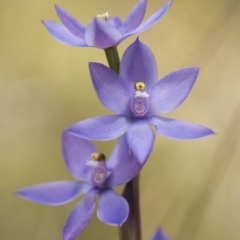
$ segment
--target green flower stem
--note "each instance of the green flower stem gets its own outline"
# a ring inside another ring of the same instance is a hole
[[[140,211],[139,190],[139,182],[140,174],[139,174],[129,182],[126,185],[123,192],[123,196],[127,201],[129,205],[129,215],[126,221],[120,229],[120,239],[123,240],[140,240],[142,239],[141,234],[141,220]]]
[[[139,189],[139,181],[140,175],[138,174],[137,176],[127,183],[125,187],[122,195],[127,201],[129,205],[129,215],[126,221],[123,225],[119,230],[120,240],[140,240],[142,239],[141,234],[141,225],[140,210]],[[115,72],[119,73],[120,63],[120,61],[118,51],[116,46],[115,46],[104,49],[108,62],[110,68],[114,70]]]
[[[114,70],[115,72],[119,73],[120,61],[117,48],[116,46],[114,46],[104,49],[107,60],[110,68]]]

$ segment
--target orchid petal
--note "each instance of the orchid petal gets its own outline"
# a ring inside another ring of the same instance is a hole
[[[149,114],[163,113],[167,113],[177,108],[186,98],[190,92],[195,82],[199,72],[199,68],[195,67],[190,67],[192,68],[187,68],[175,71],[169,74],[159,81],[153,88],[151,92],[150,99],[150,107]]]
[[[142,166],[129,150],[129,146],[127,144],[126,140],[125,135],[121,137],[107,163],[107,166],[109,170],[109,165],[112,169],[112,171],[105,185],[111,187],[120,186],[127,183],[137,175],[141,169],[143,165]]]
[[[116,17],[108,18],[107,22],[108,20],[108,24],[109,23],[114,27],[117,29],[118,29],[122,26],[122,22],[120,18],[117,16]]]
[[[163,136],[169,138],[177,140],[182,140],[195,139],[204,137],[215,134],[212,130],[203,126],[183,121],[174,119],[160,117],[158,116],[153,116],[148,119],[148,122],[156,127],[156,131]]]
[[[78,20],[73,17],[63,9],[57,5],[55,5],[56,13],[57,11],[58,16],[65,27],[73,34],[77,37],[82,39],[84,38],[85,28]]]
[[[129,152],[129,148],[126,141],[125,135],[124,135],[119,138],[117,143],[114,148],[111,154],[106,163],[107,169],[110,171],[112,171],[117,165],[122,158],[123,152],[127,151],[128,152]]]
[[[122,34],[108,22],[102,19],[94,18],[94,20],[90,22],[85,31],[85,40],[88,46],[93,46],[95,47],[104,49],[114,45],[122,38]]]
[[[134,30],[123,35],[124,39],[131,35],[138,34],[144,31],[145,31],[151,27],[156,23],[163,17],[170,7],[172,3],[172,1],[169,1],[161,7],[145,21],[139,26]]]
[[[141,0],[136,4],[127,17],[124,23],[123,24],[122,28],[120,30],[122,34],[124,34],[134,30],[135,29],[139,26],[143,19],[146,11],[147,0]]]
[[[96,147],[88,140],[79,137],[66,131],[63,132],[62,141],[62,146],[65,163],[69,171],[72,175],[74,177],[77,179],[81,179],[87,181],[88,181],[88,174],[90,171],[90,167],[86,165],[86,161],[91,159],[91,154],[97,151]]]
[[[116,138],[124,134],[132,123],[132,120],[122,115],[108,115],[106,116],[101,116],[84,120],[70,126],[67,130],[67,131],[77,135],[83,138],[94,140],[101,140],[99,141],[110,140]]]
[[[53,182],[35,185],[24,188],[16,192],[16,194],[27,200],[42,204],[49,205],[60,205],[64,204],[73,200],[77,197],[89,191],[92,187],[86,183],[81,182],[63,181],[56,181],[58,182]]]
[[[99,98],[103,105],[112,111],[118,113],[130,116],[132,113],[129,105],[129,101],[131,97],[131,94],[129,90],[123,85],[122,81],[120,81],[119,76],[116,72],[111,69],[110,69],[102,64],[96,63],[90,63],[89,65],[91,77],[97,94]]]
[[[87,46],[84,40],[77,37],[70,32],[64,25],[51,21],[42,21],[45,26],[50,34],[57,40],[65,44],[78,47],[85,47]]]
[[[156,84],[158,79],[157,72],[157,67],[155,59],[153,54],[149,48],[144,44],[142,43],[137,39],[134,43],[129,46],[123,55],[122,60],[120,67],[120,76],[121,78],[125,83],[133,92],[135,91],[134,86],[135,83],[139,81],[144,82],[146,86],[146,92],[150,91],[154,84]]]
[[[144,119],[135,119],[133,123],[126,133],[126,139],[130,149],[135,157],[137,158],[139,162],[143,165],[149,156],[152,150],[154,144],[155,136],[154,132],[150,129],[148,122]]]
[[[99,193],[99,206],[97,211],[97,215],[100,221],[113,226],[120,226],[124,223],[128,216],[129,212],[129,207],[127,201],[122,197],[115,193],[112,189],[108,188],[106,189],[105,189]]]
[[[91,191],[86,194],[86,195],[82,200],[81,202],[76,205],[70,214],[64,227],[63,234],[63,240],[73,240],[79,235],[89,222],[91,219],[93,215],[95,208],[95,199],[96,193],[95,191]]]
[[[154,234],[150,239],[151,240],[170,240],[166,234],[159,228],[158,228]]]

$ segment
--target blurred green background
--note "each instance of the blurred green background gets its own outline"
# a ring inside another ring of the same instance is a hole
[[[218,135],[203,139],[191,141],[176,141],[157,136],[153,152],[141,174],[141,202],[143,237],[147,240],[159,224],[174,240],[240,240],[240,158],[240,77],[240,0],[175,0],[166,16],[156,25],[140,36],[141,40],[151,48],[155,55],[159,69],[159,78],[174,70],[189,66],[199,66],[201,71],[193,90],[182,106],[167,116],[194,122],[212,128]],[[61,44],[51,37],[41,23],[41,19],[58,20],[54,7],[55,2],[86,24],[97,14],[107,11],[113,16],[118,14],[123,20],[138,0],[124,0],[120,1],[106,0],[57,0],[12,0],[6,1],[0,0],[0,6],[0,197],[0,240],[51,240],[60,239],[63,226],[72,208],[78,201],[58,207],[49,207],[28,202],[14,195],[14,191],[25,186],[39,183],[72,178],[65,168],[61,153],[61,132],[69,125],[83,119],[110,113],[99,102],[95,94],[88,71],[88,62],[93,61],[106,63],[103,50],[89,48],[81,49]],[[102,239],[117,240],[117,228],[101,224],[95,216],[78,239]],[[148,0],[147,17],[166,1],[163,0]],[[115,142],[97,144],[101,151],[109,155]],[[119,45],[120,56],[129,44],[136,39],[132,37]]]

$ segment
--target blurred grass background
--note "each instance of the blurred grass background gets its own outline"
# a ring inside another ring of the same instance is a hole
[[[151,48],[155,55],[159,69],[159,78],[174,70],[189,66],[199,66],[201,71],[193,90],[182,106],[167,116],[186,120],[207,126],[216,131],[218,135],[208,138],[191,141],[172,141],[157,135],[153,152],[141,174],[141,199],[143,234],[144,239],[148,239],[159,224],[174,240],[240,240],[240,161],[239,157],[240,149],[240,78],[240,4],[239,0],[175,0],[166,16],[156,25],[140,36],[141,40]],[[47,32],[41,23],[40,19],[49,19],[58,21],[53,5],[57,3],[86,25],[96,14],[108,11],[112,16],[117,15],[124,19],[137,0],[124,0],[120,1],[106,0],[99,1],[93,0],[84,1],[48,0],[35,1],[25,0],[0,0],[0,197],[0,240],[50,240],[61,239],[61,232],[68,215],[77,201],[60,207],[49,207],[32,203],[21,199],[13,194],[14,191],[25,186],[45,182],[71,178],[64,165],[61,153],[61,132],[69,125],[80,120],[109,113],[99,102],[92,86],[88,70],[88,62],[93,61],[106,63],[103,51],[90,48],[81,49],[64,45],[54,40]],[[100,223],[95,217],[78,239],[102,239],[117,240],[117,229]],[[148,0],[147,17],[166,1],[160,0]],[[109,155],[114,143],[96,143],[101,150]],[[120,56],[135,37],[131,37],[119,45]]]

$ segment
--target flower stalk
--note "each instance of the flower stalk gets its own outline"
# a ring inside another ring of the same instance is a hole
[[[119,73],[120,61],[118,51],[116,46],[114,46],[104,49],[107,60],[110,68],[114,70],[117,73]]]
[[[119,230],[120,240],[140,240],[142,239],[141,232],[141,223],[140,208],[139,189],[139,185],[140,173],[137,175],[130,181],[125,185],[122,195],[127,201],[129,205],[129,215],[127,219],[120,229]],[[107,60],[110,68],[116,72],[117,73],[119,73],[120,63],[120,61],[118,51],[116,46],[115,46],[104,49]]]
[[[140,240],[142,239],[141,234],[141,224],[140,207],[139,188],[139,184],[140,174],[136,175],[131,181],[127,183],[125,187],[122,195],[127,201],[129,205],[129,215],[126,221],[120,229],[120,239],[123,240]]]

